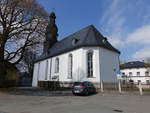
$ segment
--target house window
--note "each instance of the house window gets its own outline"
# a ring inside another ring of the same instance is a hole
[[[89,78],[93,77],[93,52],[91,51],[87,53],[87,75],[88,73],[87,77]]]
[[[140,72],[137,72],[137,76],[140,76]]]
[[[147,70],[145,73],[145,76],[149,76],[149,72]]]
[[[68,58],[68,79],[72,79],[72,72],[73,62],[73,58],[71,53]]]
[[[138,84],[141,83],[141,80],[138,80]]]
[[[129,76],[132,76],[132,72],[129,72]]]
[[[125,76],[125,73],[123,71],[122,76]]]
[[[59,58],[56,58],[55,63],[55,73],[58,73],[59,71]]]
[[[150,81],[148,80],[146,80],[146,84],[150,84]]]

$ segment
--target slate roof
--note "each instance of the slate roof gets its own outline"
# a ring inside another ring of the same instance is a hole
[[[120,64],[120,69],[126,69],[137,68],[141,68],[149,66],[150,65],[140,61],[131,61],[133,62],[128,62],[121,65]]]
[[[92,47],[90,46],[102,47],[115,52],[120,54],[120,51],[114,48],[107,40],[104,36],[102,36],[100,32],[92,25],[91,25],[89,26],[88,26],[69,36],[60,41],[59,41],[52,46],[49,50],[49,54],[46,56],[40,56],[42,57],[38,59],[38,61],[44,59],[51,57],[56,56],[60,54],[74,50],[81,47]]]

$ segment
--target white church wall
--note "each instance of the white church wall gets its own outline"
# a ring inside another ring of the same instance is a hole
[[[101,76],[101,80],[104,82],[108,82],[109,83],[114,82],[112,83],[117,82],[116,72],[120,71],[119,70],[119,54],[115,52],[102,48],[100,48],[100,65],[101,73],[100,71]]]
[[[82,81],[90,81],[96,83],[100,83],[100,77],[102,77],[103,81],[111,82],[116,80],[116,76],[114,70],[114,69],[119,70],[119,54],[116,53],[99,47],[86,47],[78,49],[77,49],[73,51],[62,54],[51,58],[46,59],[42,61],[35,63],[34,68],[33,86],[37,86],[37,80],[42,81],[50,81],[55,76],[59,76],[59,81],[63,82]],[[87,52],[89,51],[93,51],[93,76],[92,78],[88,78],[87,75]],[[70,54],[72,54],[73,62],[72,77],[73,75],[72,79],[69,79],[68,76],[68,59]],[[55,61],[57,57],[59,60],[59,71],[57,74],[55,71]]]
[[[38,65],[39,67],[38,63],[35,63],[34,66],[33,78],[32,85],[33,87],[37,87],[38,79],[38,67],[39,69]]]
[[[66,82],[74,81],[78,81],[79,79],[79,74],[83,73],[82,72],[82,69],[80,68],[84,68],[80,65],[82,64],[82,59],[81,61],[82,55],[82,49],[78,49],[70,52],[68,52],[64,54],[62,54],[58,56],[52,58],[52,71],[51,75],[52,77],[55,76],[59,76],[59,81]],[[72,54],[73,61],[72,64],[73,62],[72,73],[72,79],[69,79],[68,76],[68,62],[69,58],[68,60],[70,54]],[[59,72],[57,73],[55,73],[55,62],[56,58],[59,58]]]
[[[46,80],[45,79],[46,73],[45,69],[46,71],[46,60],[44,60],[40,62],[39,74],[38,79],[40,81]]]

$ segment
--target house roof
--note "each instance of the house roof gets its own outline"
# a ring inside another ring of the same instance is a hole
[[[107,40],[108,39],[103,36],[102,35],[93,25],[89,25],[91,26],[88,26],[69,36],[60,41],[59,41],[52,46],[49,50],[49,54],[46,56],[41,56],[38,60],[38,61],[44,59],[51,57],[56,56],[60,54],[68,52],[81,47],[86,47],[97,46],[102,47],[115,52],[120,54],[120,51],[114,48]]]
[[[121,65],[120,66],[121,69],[126,69],[137,68],[141,68],[149,66],[150,65],[140,61],[131,61],[133,62],[128,62]]]

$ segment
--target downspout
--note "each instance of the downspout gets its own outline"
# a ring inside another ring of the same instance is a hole
[[[101,54],[100,51],[100,46],[99,48],[99,74],[100,74],[99,78],[100,84],[99,83],[99,88],[101,88],[101,84],[102,80],[100,79],[102,78],[101,75],[101,64],[100,57],[101,59],[100,54]]]

